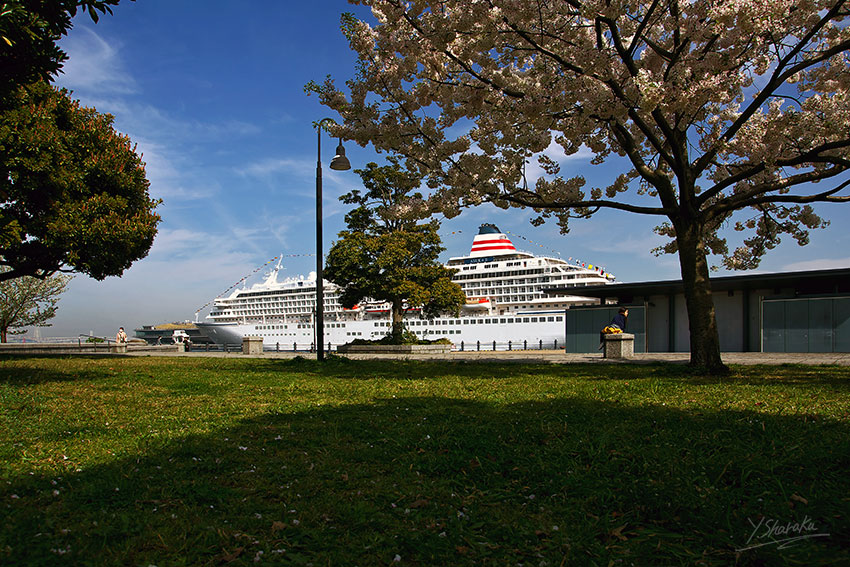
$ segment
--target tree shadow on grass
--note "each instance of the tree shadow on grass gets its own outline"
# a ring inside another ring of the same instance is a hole
[[[286,360],[272,359],[258,361],[244,370],[249,373],[263,373],[283,371],[293,371],[337,379],[403,379],[418,380],[450,375],[473,379],[505,379],[543,373],[557,377],[603,380],[671,379],[694,385],[721,384],[775,385],[780,386],[828,385],[837,389],[850,390],[850,368],[839,366],[812,366],[792,365],[770,366],[733,366],[731,374],[723,376],[709,376],[678,363],[602,364],[541,364],[514,362],[508,364],[490,361],[452,361],[356,360],[332,356],[322,363],[301,357]]]
[[[135,373],[146,374],[146,369],[166,365],[173,368],[184,362],[194,371],[237,371],[247,376],[265,374],[294,373],[338,379],[361,380],[379,379],[412,380],[430,379],[448,375],[472,379],[507,379],[543,373],[558,377],[605,380],[676,379],[692,384],[714,384],[791,385],[824,384],[840,389],[850,389],[850,368],[837,366],[733,366],[731,375],[719,377],[707,376],[677,363],[604,364],[538,364],[521,362],[461,361],[355,360],[331,355],[322,363],[302,357],[288,359],[196,358],[191,359],[126,357],[119,355],[28,356],[0,355],[0,383],[22,385],[64,381],[93,380],[119,375],[120,370],[109,369],[111,364],[129,363]],[[69,364],[67,370],[62,367],[62,361],[67,358],[92,361],[97,367],[80,370],[78,364]],[[4,366],[3,362],[25,363],[29,359],[37,361],[55,361],[54,368],[48,370],[42,365],[27,366],[20,364]]]
[[[160,442],[152,439],[143,451],[91,469],[54,476],[26,475],[0,487],[0,563],[28,565],[232,564],[433,565],[610,565],[708,565],[839,564],[850,557],[848,513],[850,430],[845,422],[813,423],[797,418],[742,411],[690,412],[659,406],[638,407],[572,398],[498,405],[458,399],[406,397],[367,404],[317,407],[308,411],[262,415],[225,430]],[[800,536],[792,547],[773,541]],[[779,532],[768,526],[790,526]]]
[[[19,386],[40,384],[52,382],[93,381],[107,377],[115,373],[100,367],[101,363],[115,361],[111,358],[106,358],[102,355],[75,355],[71,357],[60,355],[2,355],[0,359],[0,384],[7,384]],[[80,368],[78,360],[88,360],[100,365],[95,367]],[[74,362],[65,366],[62,361],[73,358]],[[53,364],[43,365],[43,361],[48,361]],[[36,362],[30,365],[29,361]]]
[[[247,374],[285,372],[295,372],[336,379],[363,380],[380,379],[409,380],[434,379],[447,375],[473,379],[487,378],[492,379],[511,378],[553,368],[553,365],[467,361],[424,361],[393,359],[360,360],[331,356],[322,362],[300,357],[289,359],[255,359],[242,370]],[[213,369],[227,363],[209,359]],[[235,364],[244,362],[236,359]]]
[[[677,363],[649,363],[651,364],[585,365],[568,365],[550,366],[551,374],[563,376],[581,376],[591,380],[619,380],[664,379],[680,380],[685,383],[697,385],[719,384],[740,385],[740,384],[785,386],[790,385],[827,385],[844,390],[850,390],[850,368],[842,366],[768,365],[732,365],[730,374],[721,376],[707,375],[699,370]]]

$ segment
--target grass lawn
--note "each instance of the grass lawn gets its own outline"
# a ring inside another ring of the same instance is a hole
[[[723,379],[690,376],[682,366],[568,365],[325,361],[220,358],[0,357],[0,564],[5,565],[452,565],[850,565],[850,367],[736,367]]]

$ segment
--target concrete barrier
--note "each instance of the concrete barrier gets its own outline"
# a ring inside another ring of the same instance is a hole
[[[0,343],[0,354],[40,355],[79,354],[124,354],[143,351],[152,352],[172,352],[176,351],[176,345],[165,345],[159,346],[139,345],[128,343],[124,344],[110,343],[95,343],[80,342],[76,343]]]
[[[604,335],[604,358],[630,358],[634,356],[634,335],[629,333],[618,333],[614,334],[608,334]]]
[[[263,338],[258,336],[245,336],[242,340],[242,353],[248,355],[257,355],[263,353]]]

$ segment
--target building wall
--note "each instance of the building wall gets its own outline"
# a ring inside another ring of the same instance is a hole
[[[792,290],[774,290],[735,290],[731,292],[723,291],[714,293],[715,307],[721,350],[727,352],[759,351],[761,343],[761,305],[764,298],[786,298],[794,295]],[[685,300],[683,294],[677,294],[671,297],[658,295],[645,298],[647,327],[646,334],[648,352],[686,352],[690,350],[688,317]]]
[[[650,296],[644,303],[646,310],[646,340],[648,352],[666,352],[670,350],[669,344],[671,315],[670,310],[671,303],[675,304],[674,298],[669,296]]]
[[[791,278],[730,278],[724,283],[733,290],[715,290],[713,294],[721,348],[725,352],[850,352],[850,275],[846,269]],[[642,340],[647,352],[686,352],[690,350],[688,317],[683,293],[674,291],[680,286],[652,286],[657,290],[655,295],[639,295],[641,291],[618,288],[618,300],[635,314],[638,309],[642,311],[641,324],[630,316],[629,332],[636,332],[635,352],[639,352],[638,343]],[[584,314],[572,318],[572,325],[567,327],[567,341],[572,352],[588,352],[598,331],[610,318],[614,307],[610,304],[585,308]],[[752,286],[769,286],[775,286],[747,289]]]
[[[744,351],[745,335],[745,315],[743,311],[744,303],[743,299],[747,292],[738,290],[731,290],[727,292],[713,293],[718,328],[721,352],[740,352]]]
[[[675,313],[674,342],[674,352],[689,352],[690,350],[688,317],[686,303],[683,294],[677,294],[674,298],[675,304],[674,315]]]
[[[843,293],[804,294],[792,287],[785,288],[741,289],[717,291],[713,294],[721,348],[724,352],[850,352],[850,295]],[[636,334],[635,352],[686,352],[690,351],[688,317],[683,293],[672,295],[656,295],[628,298],[623,305],[630,308],[629,331]],[[567,310],[567,352],[594,352],[598,344],[598,332],[613,316],[617,308],[611,305],[601,305]]]
[[[765,300],[762,306],[763,321],[762,336],[762,351],[767,352],[850,352],[850,297],[817,297],[804,298]]]

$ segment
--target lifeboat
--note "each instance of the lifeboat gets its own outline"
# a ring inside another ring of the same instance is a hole
[[[469,298],[466,303],[464,307],[465,309],[480,310],[487,310],[491,307],[491,303],[488,297],[482,298]]]

